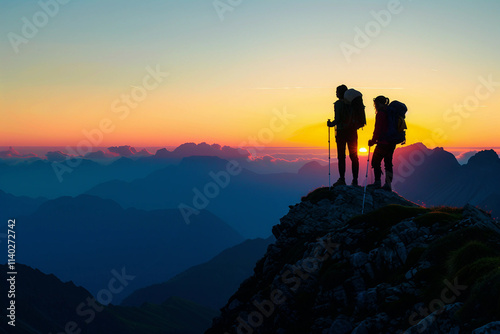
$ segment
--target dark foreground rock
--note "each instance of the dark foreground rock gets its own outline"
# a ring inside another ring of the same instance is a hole
[[[270,245],[265,256],[257,263],[252,276],[242,283],[206,333],[309,333],[336,334],[357,333],[499,333],[500,313],[500,225],[486,213],[469,205],[462,208],[439,207],[423,208],[391,192],[368,189],[365,198],[365,214],[361,215],[364,188],[341,186],[330,191],[326,188],[318,189],[302,199],[301,203],[291,206],[289,213],[272,229],[277,241]]]

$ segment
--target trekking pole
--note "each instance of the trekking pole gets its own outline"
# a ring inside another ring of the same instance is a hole
[[[331,187],[331,182],[330,178],[331,173],[330,164],[331,155],[330,151],[330,127],[328,126],[327,125],[328,129],[328,168],[329,174],[328,172],[329,179],[328,181],[329,191]],[[327,120],[330,122],[330,119]]]
[[[361,214],[365,213],[364,212],[365,198],[367,185],[368,183],[368,178],[369,164],[370,156],[371,146],[369,146],[368,156],[367,161],[366,175],[365,179],[365,183],[363,195],[362,210]]]

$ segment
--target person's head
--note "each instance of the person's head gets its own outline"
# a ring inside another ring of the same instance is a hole
[[[388,98],[384,96],[377,96],[374,100],[374,106],[377,112],[382,110],[386,110],[388,105],[389,105],[389,98]]]
[[[343,99],[344,97],[345,92],[348,90],[347,86],[343,84],[343,85],[338,86],[336,90],[336,94],[339,99]]]

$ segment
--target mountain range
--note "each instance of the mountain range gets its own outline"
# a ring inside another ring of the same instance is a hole
[[[205,263],[194,266],[163,283],[152,285],[135,291],[123,300],[121,305],[128,306],[139,306],[146,302],[160,304],[173,296],[180,297],[217,310],[221,308],[232,294],[246,278],[253,274],[254,265],[264,254],[269,244],[275,241],[273,236],[266,239],[257,239],[247,240],[242,243],[227,249]]]
[[[63,283],[55,275],[48,275],[36,269],[20,264],[16,264],[16,295],[15,299],[16,311],[15,327],[8,324],[4,319],[0,325],[0,332],[10,334],[69,333],[85,333],[135,334],[139,333],[150,334],[198,334],[208,327],[212,318],[217,312],[181,298],[173,297],[160,304],[145,304],[141,307],[103,306],[84,288],[75,286],[72,282]],[[2,308],[6,310],[8,298],[2,298]],[[0,265],[2,272],[8,272],[7,265]]]
[[[182,152],[196,151],[218,153],[214,148],[207,149],[193,144],[191,148],[183,148],[163,155],[177,157],[175,161],[163,158],[161,149],[154,155],[133,160],[123,157],[107,167],[85,159],[72,173],[66,174],[63,182],[58,182],[52,167],[46,162],[40,161],[12,166],[0,163],[0,188],[7,193],[16,195],[53,197],[61,194],[75,196],[83,192],[116,201],[126,208],[133,207],[146,210],[159,209],[174,209],[184,204],[196,210],[195,201],[224,220],[246,238],[267,237],[269,229],[285,212],[283,208],[289,203],[298,199],[303,193],[328,183],[328,168],[315,161],[307,163],[295,173],[286,172],[262,174],[247,170],[248,162],[241,162],[242,172],[231,178],[226,188],[213,189],[215,198],[207,198],[206,193],[216,180],[209,175],[224,173],[229,161],[213,156],[193,156],[179,160]],[[460,165],[454,156],[441,148],[429,149],[421,143],[400,147],[395,151],[394,160],[395,176],[392,189],[411,200],[423,204],[435,205],[442,204],[460,206],[469,203],[481,206],[496,216],[500,215],[500,204],[499,182],[496,176],[500,170],[499,156],[492,150],[479,152],[470,158],[468,164]],[[338,178],[336,163],[331,164],[331,183]],[[361,161],[360,183],[364,184],[366,165]],[[258,212],[270,212],[266,218],[259,217]],[[235,150],[225,154],[231,156],[238,154]],[[252,203],[255,210],[249,210],[247,203]],[[370,170],[369,183],[374,179]],[[351,178],[348,165],[347,178]]]
[[[222,310],[222,319],[228,309],[240,306],[242,300],[229,297],[249,284],[248,280],[238,289],[245,277],[262,274],[262,266],[269,266],[272,262],[258,261],[267,247],[269,257],[283,241],[268,238],[271,231],[277,236],[283,224],[273,227],[281,217],[290,217],[287,208],[289,204],[298,202],[304,193],[327,183],[328,168],[315,161],[305,164],[296,172],[258,173],[249,169],[250,161],[232,160],[236,151],[225,149],[226,158],[198,155],[185,158],[179,153],[204,148],[198,152],[210,154],[223,150],[215,147],[205,148],[196,145],[187,147],[177,153],[159,150],[156,155],[135,152],[142,157],[121,158],[107,166],[86,159],[62,182],[58,181],[48,161],[38,160],[5,164],[0,161],[0,204],[0,216],[3,220],[15,218],[18,236],[18,261],[82,287],[104,304],[118,304],[134,308],[131,316],[136,317],[136,309],[167,306],[183,312],[175,313],[179,318],[200,306],[206,316],[230,301]],[[437,225],[448,226],[448,219],[469,226],[461,208],[481,207],[496,217],[500,216],[500,184],[497,176],[500,172],[500,159],[493,150],[477,152],[462,166],[451,153],[441,148],[429,149],[421,143],[397,148],[394,157],[394,193],[368,192],[367,212],[395,202],[412,208],[417,203],[447,222],[433,221]],[[297,233],[306,233],[324,213],[330,220],[349,225],[354,214],[359,214],[358,192],[363,188],[346,187],[341,208],[335,193],[311,200],[315,195],[301,202],[300,207],[322,203],[320,211],[304,209],[299,224],[294,225]],[[123,290],[106,299],[103,293],[113,275],[120,272],[134,277]],[[288,239],[292,259],[302,251],[299,241]],[[432,225],[429,231],[431,238],[440,238],[444,235]],[[332,182],[338,177],[336,163],[331,163]],[[349,322],[354,327],[359,316],[350,314]],[[360,180],[366,171],[366,164],[361,163]],[[432,207],[447,205],[444,213]],[[333,203],[334,208],[328,206],[327,200]],[[72,197],[59,195],[69,192]],[[266,238],[244,241],[254,237]],[[410,216],[413,222],[418,216]]]
[[[496,176],[500,174],[500,159],[494,150],[486,150],[475,153],[464,165],[459,164],[454,155],[442,148],[429,149],[421,143],[398,147],[395,152],[393,160],[394,170],[393,190],[408,199],[426,206],[440,205],[461,206],[468,204],[476,205],[490,212],[496,217],[500,217],[500,179]],[[328,167],[320,165],[316,162],[310,162],[302,167],[298,174],[311,178],[311,175],[328,175]],[[364,184],[364,178],[366,171],[366,163],[360,161],[360,184]],[[373,173],[370,168],[368,182],[373,182]],[[348,182],[350,177],[350,168],[348,160],[347,174]],[[315,180],[315,184],[319,184],[320,180]],[[336,165],[331,169],[335,171]],[[334,175],[331,179],[336,180]]]
[[[209,318],[216,316],[207,333],[372,333],[462,333],[487,334],[500,329],[499,293],[500,225],[485,212],[470,205],[459,208],[441,206],[429,208],[421,207],[391,192],[369,188],[365,195],[361,187],[341,186],[332,189],[320,188],[303,197],[272,229],[275,240],[249,240],[223,251],[205,264],[193,267],[162,284],[135,291],[124,303],[138,304],[134,306],[104,306],[86,290],[70,282],[64,284],[55,276],[18,264],[18,323],[13,332],[4,321],[1,328],[9,333],[61,332],[70,323],[72,328],[82,329],[82,333],[200,333],[209,327]],[[214,310],[186,298],[196,298],[203,303],[214,300],[219,304],[230,292],[225,283],[235,288],[218,315]],[[139,274],[118,269],[110,273],[128,288]],[[100,289],[109,291],[118,287],[109,281]],[[106,207],[113,207],[112,201],[105,200]],[[359,215],[364,200],[365,214]],[[44,212],[44,204],[35,212]],[[74,204],[66,210],[77,210]],[[221,298],[214,297],[219,290]]]
[[[151,173],[147,176],[130,182],[122,181],[111,181],[103,183],[89,190],[87,194],[114,200],[127,208],[134,207],[147,210],[163,208],[177,208],[182,204],[194,209],[202,205],[229,224],[246,238],[263,237],[269,236],[269,230],[276,220],[287,212],[283,209],[291,202],[298,200],[301,194],[312,189],[311,180],[292,173],[257,174],[239,166],[240,170],[237,175],[229,175],[227,171],[229,161],[216,157],[193,156],[182,160],[178,165],[172,165]]]
[[[124,270],[136,277],[124,291],[113,296],[113,303],[119,303],[121,299],[136,289],[165,281],[182,271],[192,266],[206,261],[225,249],[243,241],[242,237],[224,222],[209,212],[202,210],[199,215],[192,217],[190,224],[186,224],[178,209],[146,211],[133,208],[124,209],[114,201],[88,195],[81,195],[76,197],[64,197],[43,202],[33,214],[16,217],[17,251],[16,256],[18,261],[56,275],[64,281],[72,281],[78,285],[83,286],[95,295],[106,285],[110,278],[112,270]]]
[[[453,155],[441,148],[431,150],[420,144],[416,144],[397,150],[394,157],[396,174],[399,182],[395,186],[396,191],[406,198],[429,206],[448,205],[461,207],[467,204],[476,205],[490,212],[496,217],[500,217],[500,178],[500,159],[494,150],[486,150],[478,152],[468,160],[467,164],[460,165]]]

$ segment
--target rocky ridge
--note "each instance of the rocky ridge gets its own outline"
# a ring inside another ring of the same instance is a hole
[[[290,206],[290,210],[273,229],[277,241],[268,247],[267,253],[256,265],[253,276],[244,281],[206,333],[319,333],[323,334],[406,333],[499,333],[500,327],[500,225],[485,212],[469,205],[462,208],[439,207],[424,208],[408,201],[394,193],[370,189],[366,191],[365,214],[361,215],[364,188],[341,186],[333,189],[321,188],[304,197],[300,203]]]

